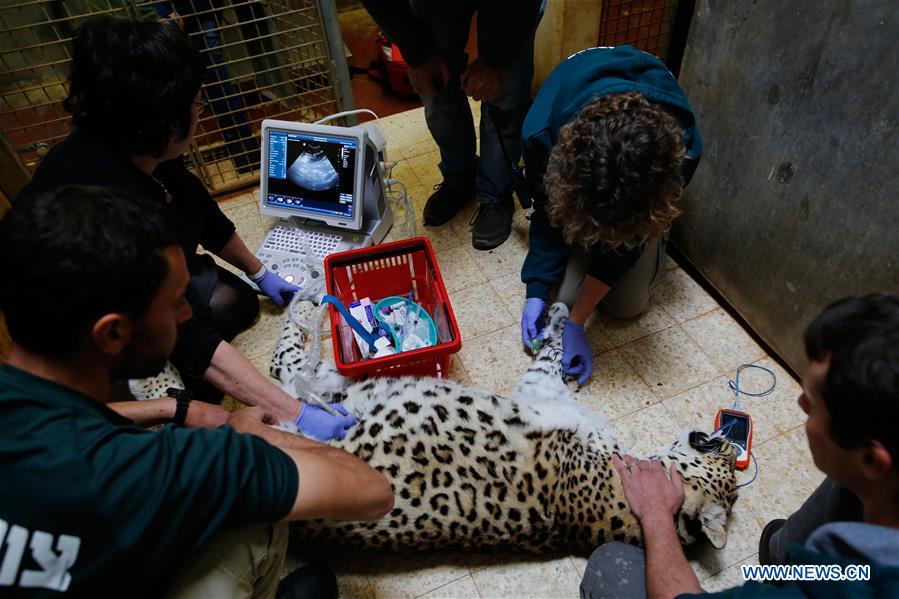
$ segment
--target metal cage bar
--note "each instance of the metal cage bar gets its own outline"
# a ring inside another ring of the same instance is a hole
[[[183,28],[207,64],[207,77],[201,92],[212,110],[200,120],[193,146],[188,154],[191,167],[213,192],[224,192],[256,182],[259,169],[259,130],[262,119],[271,118],[312,121],[350,107],[352,100],[343,90],[348,89],[348,73],[339,68],[344,56],[332,57],[333,49],[342,47],[339,32],[323,21],[331,18],[331,0],[27,0],[0,7],[0,129],[27,168],[33,171],[46,151],[70,132],[70,116],[62,109],[70,60],[70,46],[73,33],[84,20],[101,15],[168,20]]]
[[[600,25],[599,46],[611,46],[628,44],[665,59],[670,41],[675,12],[679,0],[603,0]]]

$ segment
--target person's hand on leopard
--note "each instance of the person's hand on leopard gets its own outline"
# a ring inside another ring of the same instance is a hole
[[[356,418],[352,415],[338,402],[327,404],[336,414],[331,413],[321,406],[309,403],[304,403],[295,423],[299,431],[305,435],[319,441],[327,441],[333,439],[343,439],[350,428],[356,424]]]
[[[632,512],[644,526],[649,522],[670,522],[683,503],[685,496],[682,476],[673,462],[667,475],[660,460],[640,460],[628,455],[621,455],[612,455],[612,462],[621,479],[626,499]]]
[[[565,321],[562,338],[563,342],[562,370],[566,375],[576,377],[579,385],[583,385],[592,374],[593,366],[593,352],[587,340],[584,325],[576,323],[569,319]]]

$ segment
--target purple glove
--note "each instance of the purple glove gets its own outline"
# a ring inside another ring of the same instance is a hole
[[[576,324],[566,319],[562,335],[563,347],[562,367],[565,374],[572,376],[578,376],[578,384],[582,386],[592,373],[592,363],[593,353],[587,341],[583,325]]]
[[[300,290],[300,288],[285,281],[278,275],[266,269],[263,275],[258,279],[253,280],[263,293],[273,300],[279,306],[283,306],[286,301],[290,301],[292,295]]]
[[[299,430],[308,436],[320,441],[326,441],[332,439],[342,439],[346,436],[347,430],[356,424],[356,418],[348,413],[346,409],[339,403],[332,403],[328,405],[340,414],[340,416],[333,416],[321,406],[314,404],[304,404],[295,424]]]
[[[538,337],[542,332],[546,306],[546,302],[539,298],[532,297],[527,299],[521,320],[522,340],[527,349],[530,350],[532,346],[532,340]]]

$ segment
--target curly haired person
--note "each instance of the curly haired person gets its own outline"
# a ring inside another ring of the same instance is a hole
[[[702,144],[693,111],[673,75],[658,58],[629,46],[592,48],[578,53],[559,65],[544,82],[525,120],[522,136],[526,175],[534,200],[529,239],[529,250],[521,274],[527,298],[521,321],[523,343],[529,348],[540,337],[550,293],[557,289],[558,299],[572,307],[563,335],[563,369],[583,384],[591,375],[593,358],[584,328],[585,319],[598,306],[613,317],[626,318],[637,316],[649,306],[651,288],[664,272],[664,252],[668,229],[681,211],[679,202],[701,156]]]

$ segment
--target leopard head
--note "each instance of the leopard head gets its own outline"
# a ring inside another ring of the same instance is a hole
[[[736,450],[726,438],[719,436],[712,436],[700,431],[686,432],[665,454],[659,456],[668,469],[673,462],[684,478],[685,499],[677,518],[679,536],[686,545],[695,542],[702,532],[716,549],[722,549],[726,543],[726,524],[728,516],[737,498],[737,490],[735,472]]]

